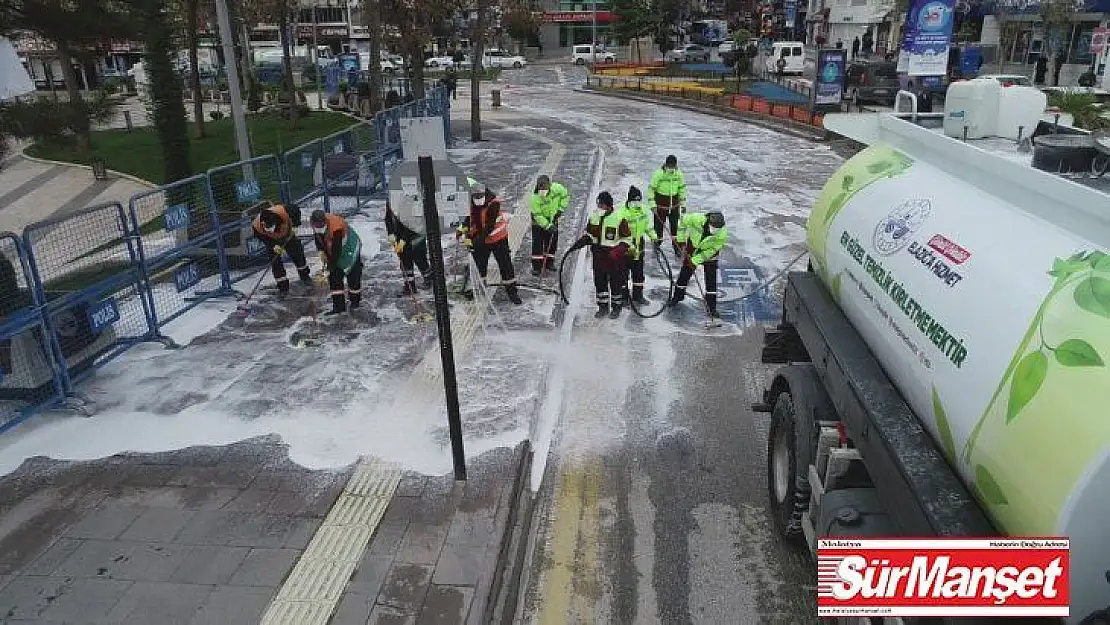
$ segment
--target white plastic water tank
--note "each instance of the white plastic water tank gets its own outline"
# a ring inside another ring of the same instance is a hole
[[[1028,137],[1035,129],[1038,122],[1044,113],[1047,102],[1047,97],[1045,93],[1033,87],[1016,85],[1002,88],[997,119],[996,136],[1013,139],[1018,139],[1018,127],[1023,128],[1022,135]]]
[[[1002,85],[992,78],[978,78],[972,80],[957,82],[950,85],[946,93],[945,102],[944,133],[948,136],[961,138],[967,126],[967,139],[977,139],[995,135]]]

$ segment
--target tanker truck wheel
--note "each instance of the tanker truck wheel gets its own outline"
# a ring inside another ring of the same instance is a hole
[[[808,480],[808,468],[814,461],[819,434],[818,421],[838,421],[835,412],[814,367],[809,364],[797,364],[780,368],[771,386],[771,394],[774,398],[771,427],[768,437],[767,471],[770,505],[777,530],[784,538],[801,546],[805,546],[802,519],[809,507],[811,490]]]

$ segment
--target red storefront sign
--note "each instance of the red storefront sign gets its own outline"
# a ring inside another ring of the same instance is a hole
[[[317,37],[325,38],[328,37],[335,37],[344,38],[349,37],[349,32],[347,26],[316,25]],[[297,36],[301,39],[309,39],[313,37],[313,26],[310,24],[299,24],[297,30]]]
[[[576,11],[574,12],[544,12],[542,18],[544,22],[551,23],[589,23],[593,21],[592,12],[588,11]],[[596,11],[596,21],[600,23],[607,23],[613,21],[613,14],[609,11]]]

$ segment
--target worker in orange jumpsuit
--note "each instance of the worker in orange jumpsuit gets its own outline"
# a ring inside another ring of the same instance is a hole
[[[508,238],[509,219],[501,210],[501,202],[494,193],[482,184],[475,182],[470,188],[470,206],[467,236],[463,240],[463,244],[471,249],[481,280],[485,281],[490,255],[494,257],[498,265],[503,286],[509,299],[513,304],[519,305],[523,303],[519,296]]]
[[[343,218],[337,215],[317,210],[311,214],[310,222],[314,232],[316,248],[320,253],[321,261],[328,274],[329,285],[331,290],[332,309],[327,315],[335,315],[346,311],[348,296],[351,310],[358,309],[361,303],[361,279],[363,268],[361,253],[361,242],[357,233],[351,229]],[[346,288],[343,287],[346,278]]]
[[[283,262],[283,256],[286,252],[293,262],[303,284],[311,286],[311,278],[304,252],[303,246],[297,237],[295,228],[301,224],[301,213],[297,206],[291,204],[287,206],[275,205],[262,209],[252,222],[253,235],[265,244],[269,253],[271,269],[280,294],[285,295],[290,292],[290,285]]]

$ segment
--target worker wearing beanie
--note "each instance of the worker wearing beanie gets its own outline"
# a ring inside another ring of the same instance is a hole
[[[386,229],[389,243],[399,257],[402,268],[404,283],[404,287],[399,296],[403,297],[417,292],[414,267],[419,268],[423,281],[423,287],[428,289],[431,285],[431,271],[429,263],[425,236],[414,231],[403,223],[394,212],[387,198],[385,218]]]
[[[541,175],[538,179],[531,200],[532,225],[531,229],[532,243],[531,262],[533,275],[539,276],[545,268],[549,269],[554,262],[558,236],[558,223],[569,202],[568,191],[563,184],[551,181],[548,175]]]
[[[341,216],[316,210],[311,215],[310,222],[314,232],[316,248],[320,253],[321,262],[327,272],[333,306],[329,316],[347,311],[347,300],[349,296],[351,310],[359,308],[361,301],[361,278],[363,267],[361,256],[361,242],[356,232],[350,228]],[[346,290],[343,286],[346,278]]]
[[[632,285],[631,294],[631,300],[638,305],[646,305],[650,303],[643,295],[645,280],[645,253],[646,241],[650,240],[653,246],[657,248],[659,244],[659,238],[652,226],[652,217],[649,209],[643,204],[641,191],[636,186],[629,186],[626,203],[620,209],[628,223],[631,233],[632,246],[629,264]]]
[[[663,237],[664,219],[671,235],[672,244],[675,243],[675,236],[678,229],[678,221],[685,208],[687,193],[683,172],[678,169],[677,158],[673,155],[668,155],[663,166],[653,174],[648,191],[648,202],[654,209],[655,218],[654,223],[656,236]],[[678,248],[675,244],[676,254],[678,254]]]
[[[290,286],[282,257],[286,252],[294,264],[303,284],[311,286],[311,277],[305,256],[303,246],[297,237],[295,228],[301,225],[301,212],[296,205],[291,204],[287,206],[279,205],[263,208],[251,223],[254,236],[267,246],[270,257],[271,271],[281,295],[289,294]]]
[[[592,262],[598,309],[594,317],[602,317],[606,315],[614,319],[619,317],[626,293],[627,277],[627,263],[632,245],[632,233],[623,212],[615,210],[613,198],[609,192],[603,191],[597,196],[597,209],[589,215],[585,234],[574,245],[575,249],[591,244]]]
[[[718,318],[717,305],[717,273],[719,253],[727,241],[727,233],[723,214],[719,212],[691,213],[683,216],[679,224],[677,240],[682,252],[683,264],[676,281],[674,293],[669,303],[672,307],[684,299],[688,282],[698,266],[704,266],[705,290],[705,301],[711,317]]]
[[[490,255],[495,257],[507,295],[512,303],[518,305],[522,304],[516,284],[511,252],[508,242],[509,219],[501,210],[501,202],[493,192],[484,185],[474,182],[470,189],[470,206],[467,236],[463,239],[463,244],[470,247],[481,278],[485,282]]]

